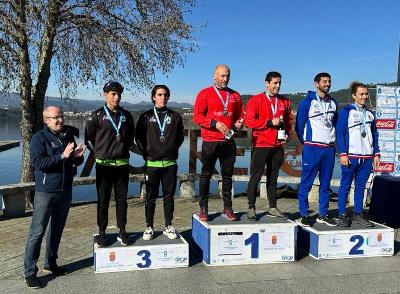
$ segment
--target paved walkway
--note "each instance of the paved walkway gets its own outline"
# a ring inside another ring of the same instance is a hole
[[[297,262],[292,263],[243,266],[207,267],[202,263],[199,253],[191,251],[189,268],[152,270],[102,274],[94,274],[92,266],[92,234],[97,233],[96,218],[96,205],[92,204],[76,205],[71,209],[61,243],[59,255],[59,264],[66,264],[72,272],[66,276],[56,277],[39,272],[39,276],[45,287],[39,290],[31,290],[25,286],[22,269],[24,248],[28,229],[31,221],[31,214],[21,218],[11,219],[0,219],[0,293],[30,293],[34,291],[45,293],[206,293],[362,293],[400,293],[400,262],[398,237],[395,246],[396,255],[392,257],[317,261],[308,256],[301,256]],[[197,211],[197,199],[176,199],[175,216],[173,223],[192,246],[191,231],[191,214]],[[137,198],[129,200],[128,213],[128,231],[142,231],[144,227],[144,202]],[[284,211],[294,213],[290,216],[296,218],[297,201],[293,199],[280,199],[279,204]],[[156,210],[155,228],[161,230],[163,224],[162,201],[159,201]],[[245,197],[234,198],[234,208],[244,211],[247,206]],[[115,219],[115,206],[110,207],[110,221],[109,232],[116,232]],[[213,197],[210,201],[210,211],[219,211],[222,205],[221,200]],[[265,200],[257,199],[257,210],[266,209],[267,205]],[[41,258],[37,266],[42,267],[43,262]],[[330,207],[337,207],[337,203],[331,203]]]

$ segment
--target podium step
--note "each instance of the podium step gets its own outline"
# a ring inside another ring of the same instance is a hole
[[[203,255],[203,262],[207,265],[227,265],[254,264],[295,261],[296,242],[295,238],[297,225],[292,221],[285,219],[267,216],[265,212],[261,213],[257,212],[257,221],[248,220],[246,213],[236,213],[240,221],[230,221],[221,216],[221,213],[217,213],[209,214],[209,221],[205,222],[201,221],[195,213],[192,218],[192,235],[195,242],[202,251]]]
[[[181,236],[177,239],[171,240],[160,232],[155,232],[154,239],[147,241],[142,239],[143,232],[137,232],[133,233],[128,233],[129,237],[130,245],[122,246],[117,240],[117,234],[108,234],[107,236],[109,247],[99,248],[96,243],[96,235],[94,235],[93,240],[94,269],[96,273],[125,271],[151,269],[164,268],[189,267],[189,249],[188,244],[185,239]]]

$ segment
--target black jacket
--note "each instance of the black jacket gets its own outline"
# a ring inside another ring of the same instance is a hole
[[[120,131],[121,138],[118,142],[116,136],[116,131],[109,120],[103,106],[91,114],[87,121],[85,131],[85,143],[94,154],[96,159],[128,159],[130,155],[129,150],[134,141],[134,130],[135,130],[133,117],[129,112],[120,107],[119,111],[115,113],[108,109],[108,110],[114,121],[116,126],[118,126],[119,118],[120,113],[123,116]]]
[[[178,151],[184,139],[183,129],[184,130],[182,119],[179,113],[165,107],[166,108],[156,109],[162,125],[167,113],[168,117],[164,133],[165,142],[160,142],[160,130],[153,109],[144,112],[138,119],[135,136],[136,143],[142,154],[144,159],[153,161],[160,160],[176,160],[178,157]]]
[[[65,148],[69,143],[74,142],[73,130],[72,127],[64,126],[60,134],[56,135],[46,126],[43,129],[33,135],[30,145],[30,154],[32,163],[34,167],[35,181],[35,191],[51,193],[71,190],[74,173],[74,167],[83,163],[85,157],[72,158],[72,157],[61,159],[61,156]]]

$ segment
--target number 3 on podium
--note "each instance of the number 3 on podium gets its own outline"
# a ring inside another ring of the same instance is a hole
[[[150,260],[151,253],[147,250],[142,250],[138,252],[137,255],[142,257],[142,263],[137,263],[137,266],[140,268],[146,268],[150,267],[151,263],[151,258]]]

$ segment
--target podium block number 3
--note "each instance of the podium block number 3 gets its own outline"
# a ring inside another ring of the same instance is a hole
[[[350,238],[350,242],[357,242],[351,249],[349,253],[351,255],[355,255],[364,254],[364,250],[360,249],[359,248],[363,245],[364,239],[361,235],[354,235]]]
[[[150,267],[151,263],[151,258],[150,260],[151,253],[147,250],[142,250],[138,252],[137,255],[142,257],[142,263],[137,263],[137,266],[140,268],[146,268]]]
[[[259,234],[257,233],[253,233],[249,238],[245,240],[245,245],[251,245],[251,258],[253,259],[257,259],[259,256]]]

